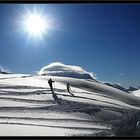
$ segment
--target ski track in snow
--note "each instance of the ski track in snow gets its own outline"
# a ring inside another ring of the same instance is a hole
[[[18,135],[40,135],[51,136],[55,135],[62,136],[73,136],[82,135],[87,136],[85,135],[95,136],[99,132],[108,130],[109,133],[111,130],[112,124],[119,120],[122,116],[124,111],[128,111],[132,109],[138,110],[140,108],[137,106],[133,106],[132,104],[128,104],[129,102],[131,103],[130,97],[128,97],[128,101],[123,102],[127,96],[124,95],[123,100],[117,100],[115,94],[112,98],[112,93],[103,94],[103,92],[98,89],[99,84],[94,90],[90,90],[91,85],[92,81],[88,86],[89,81],[83,81],[84,88],[81,87],[81,83],[77,80],[69,78],[64,78],[64,83],[62,78],[52,77],[58,82],[55,82],[54,92],[57,96],[62,98],[61,105],[55,100],[53,99],[52,94],[49,88],[47,81],[50,77],[33,76],[25,75],[9,75],[4,77],[4,75],[0,76],[0,126],[1,136],[5,135],[9,136]],[[71,96],[66,90],[66,82],[70,82],[72,93],[76,96]],[[24,133],[18,132],[18,128],[22,132],[22,128],[26,129]],[[35,132],[39,129],[43,131],[41,133]],[[114,89],[108,89],[105,86],[106,92]],[[101,90],[103,90],[103,85],[101,85]],[[6,130],[9,126],[9,131]],[[94,86],[98,83],[94,82],[96,84],[92,86]],[[115,89],[114,92],[118,92]],[[84,83],[87,82],[87,85]]]

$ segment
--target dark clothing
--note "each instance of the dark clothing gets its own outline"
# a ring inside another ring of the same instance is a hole
[[[57,95],[53,90],[53,85],[51,85],[55,82],[50,78],[48,81],[48,83],[52,92],[52,96],[55,102],[59,104],[61,104],[61,100],[63,100],[59,97]]]
[[[67,91],[73,96],[75,95],[70,92],[70,86],[68,82],[67,85]]]
[[[67,90],[70,94],[70,87],[68,82],[67,85]]]
[[[53,83],[55,82],[51,80],[53,79],[49,79],[48,83],[52,92],[53,92],[53,87],[52,83]]]

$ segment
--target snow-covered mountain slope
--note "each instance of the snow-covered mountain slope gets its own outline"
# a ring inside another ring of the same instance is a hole
[[[137,90],[131,93],[134,95],[138,97],[140,97],[140,89],[138,90]]]
[[[106,85],[116,88],[125,92],[127,92],[129,91],[125,88],[117,84],[107,83],[105,83]]]
[[[71,86],[81,88],[79,89],[83,89],[87,91],[94,92],[99,94],[104,95],[117,100],[122,101],[131,105],[134,105],[139,107],[140,105],[140,99],[134,96],[135,95],[127,94],[127,93],[115,88],[105,85],[105,84],[93,81],[89,81],[82,79],[69,78],[59,77],[53,77],[54,80],[58,82],[61,82],[67,84],[65,83],[70,83]],[[37,77],[45,80],[47,80],[51,77],[47,76],[49,77],[41,76],[43,77]]]
[[[0,74],[0,80],[10,78],[15,78],[24,77],[25,76],[26,77],[31,75],[28,74]]]
[[[48,136],[78,136],[76,135],[85,136],[96,136],[101,132],[105,132],[105,135],[111,135],[109,134],[112,130],[113,124],[117,122],[121,119],[124,114],[124,112],[128,112],[135,109],[135,110],[139,111],[140,99],[134,96],[99,82],[92,80],[78,79],[74,78],[51,76],[37,76],[9,74],[9,75],[5,77],[1,74],[0,76],[0,135],[13,135],[29,135],[35,136],[39,135]],[[55,82],[53,85],[54,93],[58,98],[53,99],[52,93],[49,88],[48,81],[51,77]],[[71,91],[74,95],[69,94],[66,89],[66,83],[70,83]],[[58,100],[59,97],[62,100]]]
[[[100,83],[93,81],[89,81],[82,79],[70,78],[66,77],[48,76],[37,76],[31,77],[27,75],[27,78],[25,75],[25,79],[23,75],[21,75],[21,78],[9,78],[2,81],[9,84],[9,85],[17,83],[15,84],[19,85],[41,87],[45,88],[49,88],[49,86],[47,82],[49,79],[49,78],[53,77],[52,78],[55,82],[55,86],[59,87],[58,88],[62,87],[62,89],[66,89],[66,83],[70,83],[71,86],[76,88],[85,90],[89,92],[97,93],[101,95],[110,97],[110,98],[118,100],[131,105],[138,106],[139,108],[140,104],[140,99],[134,96],[135,95],[128,94],[122,91],[112,87],[106,85],[102,83]]]
[[[53,62],[55,63],[52,63],[40,69],[42,70],[39,71],[39,75],[47,75],[54,76],[67,77],[71,77],[81,79],[95,79],[95,75],[93,73],[89,72],[88,72],[82,68],[78,66],[68,65],[66,65],[62,63],[58,62]]]

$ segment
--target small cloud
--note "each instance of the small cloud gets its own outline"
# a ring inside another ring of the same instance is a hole
[[[118,74],[121,76],[125,76],[125,74],[123,73]]]

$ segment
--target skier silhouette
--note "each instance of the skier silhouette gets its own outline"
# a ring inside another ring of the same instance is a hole
[[[53,87],[52,83],[54,83],[54,81],[52,81],[51,77],[48,81],[48,83],[53,94],[54,90],[53,92]]]
[[[54,83],[54,81],[50,78],[48,81],[48,83],[52,92],[52,96],[55,102],[59,104],[61,104],[61,102],[62,98],[57,96],[57,94],[53,91],[53,87],[52,83]]]
[[[70,92],[70,85],[71,84],[67,83],[67,91],[73,96],[75,95]]]

